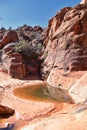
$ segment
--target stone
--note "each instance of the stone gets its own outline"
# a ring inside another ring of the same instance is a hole
[[[83,0],[79,3],[82,4],[86,4],[87,2],[87,0]]]
[[[8,60],[10,61],[9,64],[8,69],[8,73],[11,77],[15,78],[19,78],[20,79],[24,77],[25,77],[26,73],[26,69],[24,63],[23,62],[23,58],[21,54],[17,53],[12,53],[14,54],[8,55],[10,56]]]
[[[34,26],[33,30],[36,31],[41,31],[42,33],[43,29],[43,28],[39,26]]]
[[[49,23],[46,38],[48,41],[46,44],[46,48],[44,53],[48,54],[47,55],[42,65],[42,72],[44,76],[47,80],[48,84],[49,84],[56,87],[58,90],[58,88],[64,90],[66,93],[70,87],[83,75],[86,70],[87,72],[87,43],[87,27],[86,29],[87,23],[87,5],[85,4],[81,4],[83,5],[78,5],[72,8],[69,7],[65,8],[58,12],[56,16],[52,18],[50,22]]]
[[[75,103],[87,103],[87,73],[85,73],[76,83],[72,85],[72,86],[69,90],[69,94],[72,98]]]
[[[0,42],[0,49],[1,49],[6,45],[12,42],[18,42],[18,36],[16,32],[14,31],[9,31],[5,32],[5,33],[1,41]]]
[[[25,64],[24,64],[22,55],[19,53],[15,53],[13,50],[13,46],[14,46],[18,43],[11,43],[7,45],[3,48],[2,58],[3,68],[4,71],[8,73],[11,77],[16,78],[20,78],[18,79],[25,77],[26,73],[26,71]]]
[[[16,112],[10,108],[6,106],[0,105],[0,116],[1,118],[5,118],[11,116]]]
[[[62,95],[64,95],[63,98],[65,98],[67,94],[68,89],[84,74],[83,70],[86,71],[87,69],[87,65],[86,61],[87,57],[87,51],[86,47],[87,39],[87,32],[86,34],[87,28],[86,30],[87,23],[85,22],[87,19],[87,15],[86,17],[87,11],[87,5],[77,5],[76,7],[72,8],[65,8],[61,11],[53,18],[52,18],[51,22],[49,22],[47,33],[48,42],[46,46],[45,52],[47,52],[47,56],[45,60],[42,65],[43,69],[43,73],[48,77],[47,80],[48,84],[52,86],[56,86],[53,88],[56,88],[56,92],[60,90],[61,90]],[[52,94],[53,93],[54,93],[54,90],[51,86],[50,90]],[[57,93],[55,94],[52,95],[60,95]],[[56,16],[57,16],[59,20],[57,20]],[[83,12],[84,8],[86,10]],[[61,13],[65,12],[64,13],[64,14]],[[63,16],[62,18],[60,17]],[[60,23],[58,22],[61,21]],[[80,11],[80,15],[79,13]],[[53,92],[51,91],[53,90]],[[65,93],[66,91],[66,95]]]
[[[87,111],[87,106],[78,106],[72,107],[72,111],[71,109],[69,113],[69,108],[70,108],[68,105],[67,110],[68,108],[67,112],[66,110],[58,112],[55,114],[51,116],[46,119],[41,120],[43,121],[35,122],[37,123],[27,125],[20,129],[23,130],[86,130],[87,128],[87,115],[86,117]]]

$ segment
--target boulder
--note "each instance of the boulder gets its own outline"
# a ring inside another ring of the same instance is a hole
[[[4,35],[1,41],[0,42],[0,49],[1,49],[6,45],[12,42],[18,42],[18,36],[16,32],[14,31],[7,31]]]
[[[43,28],[39,26],[34,26],[33,30],[36,31],[41,31],[42,33],[43,29]]]

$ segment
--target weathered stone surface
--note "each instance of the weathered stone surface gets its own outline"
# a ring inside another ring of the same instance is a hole
[[[76,107],[72,107],[72,109],[69,113],[69,105],[67,108],[68,114],[65,109],[65,111],[60,111],[60,112],[53,115],[53,116],[46,118],[48,119],[43,119],[43,120],[34,124],[28,125],[24,126],[26,127],[21,128],[21,130],[86,130],[87,128],[87,123],[86,125],[87,121],[87,115],[86,117],[87,113],[87,106],[78,107],[74,108]]]
[[[18,53],[14,53],[10,55],[10,61],[8,70],[8,74],[14,78],[23,78],[26,74],[26,69],[24,64],[23,61],[22,55]]]
[[[33,30],[34,28],[34,31],[41,31],[42,33],[43,29],[43,28],[39,26],[34,26]]]
[[[82,4],[86,4],[87,2],[87,0],[83,0],[79,3]]]
[[[45,45],[49,44],[50,40],[52,40],[52,38],[57,30],[56,32],[61,24],[61,22],[62,22],[66,13],[71,9],[71,7],[66,7],[57,13],[56,16],[50,19],[49,21],[48,28],[44,30],[44,32],[43,32],[44,34],[43,35],[45,35],[43,38],[44,39],[44,43]],[[50,46],[49,49],[50,49]],[[44,32],[45,32],[45,33]]]
[[[87,5],[79,5],[71,9],[69,8],[64,8],[63,11],[64,9],[66,13],[64,13],[63,17],[61,20],[60,24],[56,17],[56,16],[55,16],[50,24],[49,23],[48,30],[48,34],[49,40],[47,44],[45,52],[47,52],[47,57],[44,62],[43,65],[43,71],[45,75],[49,74],[48,78],[49,80],[49,75],[51,80],[52,78],[51,79],[52,74],[55,78],[56,80],[56,83],[53,81],[56,85],[57,84],[60,82],[58,80],[61,75],[61,79],[62,77],[62,75],[61,74],[73,71],[80,71],[87,70],[87,43],[87,27],[86,29],[87,23]],[[62,11],[60,11],[57,15],[58,18],[59,17],[62,15]],[[57,27],[55,30],[55,27],[56,26]],[[51,33],[52,32],[54,33]]]
[[[87,27],[86,29],[87,23],[87,4],[82,4],[84,5],[78,5],[73,8],[65,8],[63,9],[49,22],[47,34],[48,42],[46,47],[45,52],[47,55],[47,56],[42,66],[44,75],[48,77],[47,80],[47,82],[51,85],[56,86],[59,88],[67,89],[82,76],[82,73],[84,73],[83,70],[86,71],[87,69],[87,43]],[[81,71],[83,71],[82,72],[78,72]],[[62,19],[61,17],[62,15]],[[57,18],[58,16],[58,20]],[[76,73],[73,73],[74,72]],[[76,76],[77,75],[79,76]]]
[[[8,68],[10,63],[10,59],[9,54],[10,56],[13,51],[13,47],[14,48],[16,44],[19,44],[15,42],[11,42],[13,43],[10,43],[4,46],[6,47],[3,47],[3,50],[1,58],[2,59],[3,67],[4,71],[8,72]]]
[[[4,71],[5,71],[11,76],[15,78],[22,78],[26,75],[26,71],[25,66],[23,62],[23,58],[21,54],[12,52],[13,50],[13,46],[16,46],[14,45],[18,43],[11,43],[7,45],[3,48],[2,60],[3,64],[3,67]]]
[[[71,96],[75,103],[87,103],[87,73],[86,73],[73,85],[72,86],[69,90],[69,95]]]
[[[1,41],[0,42],[0,49],[1,49],[6,45],[9,43],[14,42],[18,42],[18,36],[16,32],[14,31],[7,31],[4,35]]]
[[[0,106],[0,116],[1,118],[4,117],[2,118],[12,116],[15,112],[15,111],[8,107],[1,105]]]

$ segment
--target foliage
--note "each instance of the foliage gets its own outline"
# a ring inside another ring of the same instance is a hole
[[[29,42],[29,43],[24,40],[21,41],[20,40],[18,45],[16,45],[15,50],[16,52],[20,53],[25,56],[26,56],[31,59],[39,58],[37,57],[41,54],[42,50],[43,47],[41,43],[35,44],[37,45],[32,45],[32,42]]]
[[[32,40],[36,38],[36,32],[35,31],[31,31],[29,35],[30,39]]]

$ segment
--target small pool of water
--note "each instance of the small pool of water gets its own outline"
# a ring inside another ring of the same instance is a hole
[[[53,101],[57,101],[53,99],[50,95],[46,86],[44,85],[31,85],[33,86],[28,86],[20,88],[15,89],[13,93],[14,93],[14,95],[20,98],[23,98],[28,100],[41,101],[46,101],[50,102]]]
[[[0,124],[6,121],[6,119],[4,118],[0,118]]]

